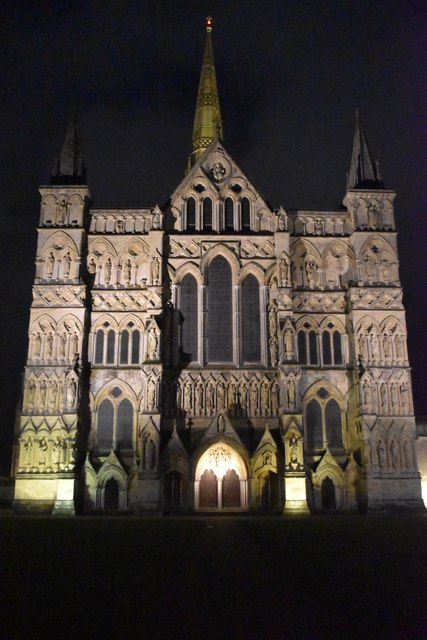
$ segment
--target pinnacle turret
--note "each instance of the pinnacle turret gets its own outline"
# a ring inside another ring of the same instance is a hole
[[[370,153],[365,134],[360,119],[359,111],[356,109],[356,120],[352,154],[349,173],[347,179],[347,189],[384,189],[384,184],[380,174],[379,165],[378,161],[374,162]]]
[[[212,18],[208,17],[206,20],[206,39],[195,113],[192,138],[192,151],[189,160],[189,167],[190,169],[216,137],[223,138],[222,123],[219,100],[214,62],[212,40]]]
[[[69,125],[63,146],[59,158],[55,160],[51,180],[51,184],[73,184],[75,185],[86,184],[86,170],[84,165],[82,149],[80,128],[77,113],[73,118]]]

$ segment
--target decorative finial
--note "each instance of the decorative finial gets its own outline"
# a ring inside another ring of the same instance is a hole
[[[212,30],[213,20],[209,15],[206,19],[206,30],[207,32],[211,32]]]

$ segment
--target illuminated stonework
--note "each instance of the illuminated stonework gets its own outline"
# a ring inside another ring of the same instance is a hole
[[[393,210],[394,192],[385,189],[371,158],[358,120],[344,208],[333,211],[271,209],[224,147],[209,25],[188,172],[163,209],[157,206],[135,209],[92,209],[86,184],[77,124],[73,121],[52,184],[40,188],[42,200],[22,404],[16,434],[13,468],[16,508],[60,512],[120,511],[153,512],[259,510],[265,512],[375,509],[422,506],[415,448],[415,425]]]

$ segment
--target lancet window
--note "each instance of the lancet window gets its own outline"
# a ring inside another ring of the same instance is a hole
[[[344,359],[342,337],[341,333],[331,321],[322,332],[318,333],[308,322],[297,333],[298,344],[299,360],[301,364],[307,365],[340,366],[344,364]]]
[[[114,330],[108,327],[110,323],[106,322],[103,329],[99,329],[96,334],[95,343],[94,364],[115,364],[115,356],[116,334]]]
[[[204,230],[212,230],[212,199],[208,197],[203,199],[202,211],[203,227]]]
[[[207,289],[207,358],[208,362],[233,362],[233,357],[232,301],[232,276],[230,266],[225,258],[221,256],[218,256],[213,259],[208,268]]]
[[[260,337],[261,333],[260,320],[260,297],[259,284],[254,275],[250,274],[243,280],[241,292],[242,308],[242,354],[243,362],[259,362],[261,359],[261,350]]]
[[[121,399],[122,391],[119,387],[114,387],[110,394],[110,398],[105,398],[99,406],[97,420],[97,436],[96,441],[99,454],[108,454],[112,449],[117,450],[128,450],[132,448],[133,442],[133,433],[134,407],[128,398]]]
[[[133,329],[133,323],[131,322],[127,324],[129,328],[122,331],[120,338],[120,364],[138,364],[140,361],[140,346],[141,340],[140,331],[137,329]]]
[[[196,203],[194,197],[189,197],[186,202],[187,226],[187,230],[194,230],[196,227]]]
[[[322,449],[328,446],[330,449],[339,450],[343,448],[342,432],[342,419],[340,406],[336,400],[330,397],[329,391],[322,386],[317,392],[316,397],[310,400],[306,406],[305,417],[305,425],[307,448],[309,452],[314,452]]]
[[[232,198],[226,197],[224,205],[224,226],[226,231],[230,231],[234,230],[234,202]]]
[[[241,201],[241,219],[242,223],[241,226],[243,231],[247,231],[251,229],[250,216],[250,203],[248,198],[244,197],[243,197]]]
[[[179,306],[181,314],[181,346],[184,358],[188,358],[192,361],[196,361],[198,353],[198,289],[196,280],[191,274],[187,274],[181,281],[179,296]]]

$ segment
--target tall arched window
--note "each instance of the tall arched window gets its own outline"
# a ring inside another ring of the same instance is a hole
[[[140,331],[136,329],[136,330],[133,331],[132,336],[131,362],[133,364],[139,364],[140,339]]]
[[[308,335],[309,341],[309,360],[310,364],[318,364],[318,358],[317,339],[317,335],[315,331],[311,330]]]
[[[192,196],[187,199],[186,205],[187,223],[187,229],[190,230],[194,230],[195,228],[196,212],[196,205],[195,200]]]
[[[107,337],[107,356],[106,360],[107,364],[114,364],[115,346],[115,334],[114,330],[110,329],[108,332]]]
[[[331,365],[332,363],[331,337],[330,332],[326,330],[322,332],[322,347],[323,365]]]
[[[184,357],[189,357],[192,362],[198,360],[198,289],[196,279],[190,274],[186,274],[181,282],[179,292],[179,306],[181,314],[181,346]]]
[[[124,330],[121,335],[120,348],[120,363],[123,364],[127,364],[128,362],[129,337],[129,332],[126,330]]]
[[[334,399],[330,399],[327,403],[325,409],[326,435],[330,449],[343,449],[342,434],[341,412],[339,405]]]
[[[234,202],[232,198],[229,197],[225,199],[224,209],[224,217],[225,229],[229,231],[234,229]]]
[[[323,437],[322,414],[321,408],[318,402],[313,399],[308,403],[306,411],[306,429],[307,447],[309,451],[317,450],[323,448]]]
[[[208,268],[207,287],[207,358],[208,362],[232,362],[233,358],[232,304],[232,278],[230,265],[223,256],[218,256],[213,259]]]
[[[99,453],[108,453],[111,449],[113,445],[114,417],[114,409],[112,404],[109,399],[104,399],[101,403],[98,410],[97,435],[97,445]]]
[[[104,332],[101,328],[100,330],[98,330],[96,334],[95,347],[95,364],[101,364],[103,363],[104,353]]]
[[[241,210],[242,226],[242,230],[250,230],[251,227],[250,222],[250,203],[248,198],[244,197],[241,201]]]
[[[341,335],[339,331],[334,331],[333,334],[333,341],[334,361],[335,365],[339,365],[343,364],[343,357],[342,350]]]
[[[119,405],[117,410],[116,441],[116,446],[120,449],[131,449],[133,442],[133,408],[132,404],[128,399],[124,399]]]
[[[203,228],[204,230],[208,230],[212,229],[212,202],[211,198],[207,197],[203,199]]]
[[[244,280],[242,284],[242,355],[244,362],[259,362],[261,359],[261,354],[260,335],[261,331],[260,322],[260,307],[259,284],[254,275],[250,274]]]
[[[298,343],[298,348],[299,360],[300,364],[307,364],[307,355],[306,336],[306,332],[303,330],[299,330],[297,335]]]

